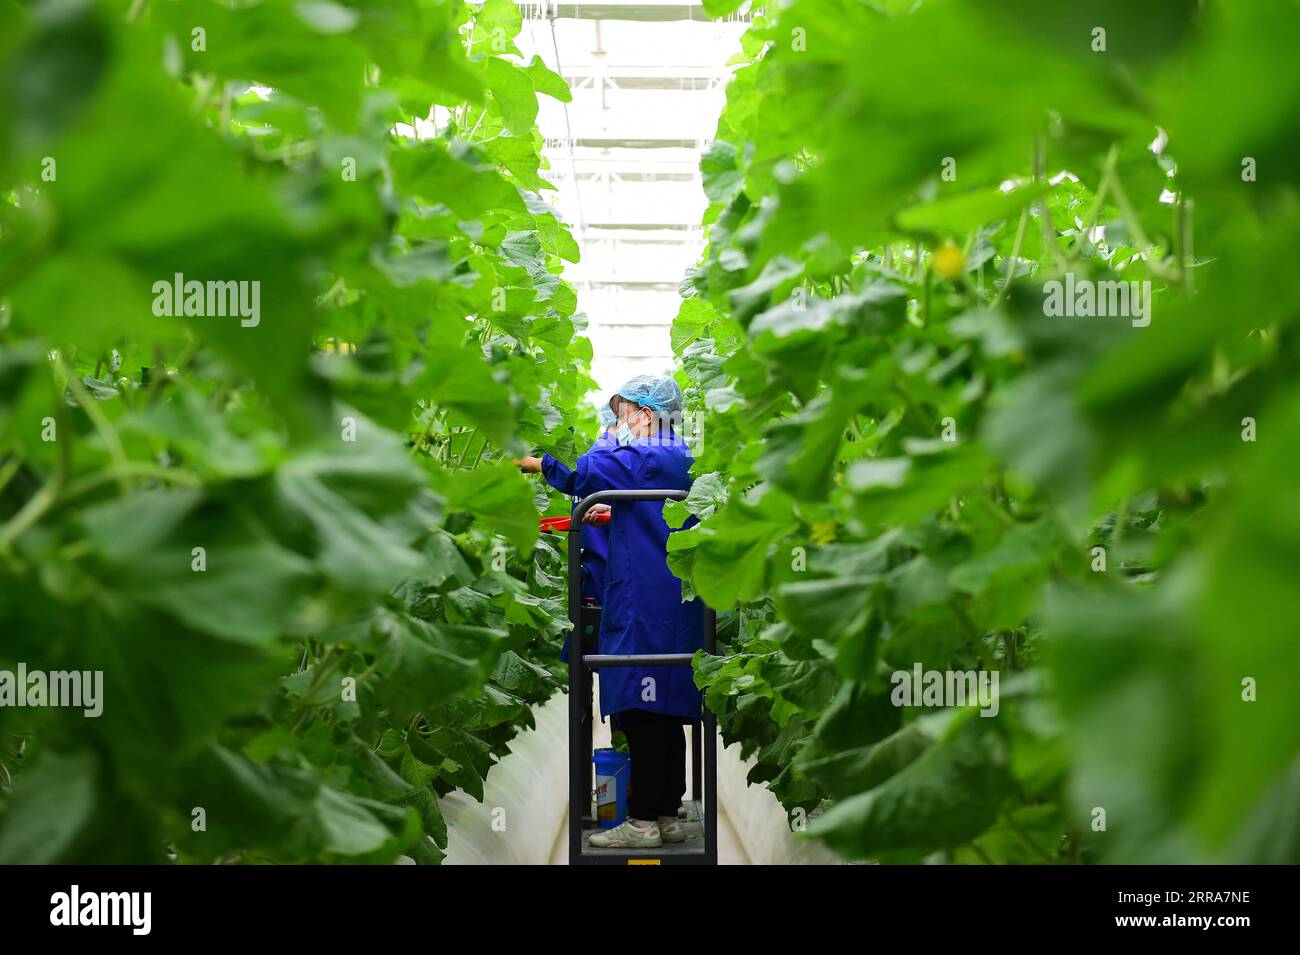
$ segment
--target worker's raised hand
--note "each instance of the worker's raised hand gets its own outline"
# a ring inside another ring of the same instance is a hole
[[[612,510],[611,506],[606,504],[593,504],[583,516],[582,521],[585,524],[594,524],[598,523],[599,515],[609,515]]]
[[[533,456],[526,456],[520,459],[513,460],[512,463],[526,473],[541,473],[541,460]]]

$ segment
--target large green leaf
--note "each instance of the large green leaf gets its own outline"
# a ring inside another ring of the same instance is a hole
[[[447,498],[449,507],[470,512],[481,518],[493,530],[503,535],[522,553],[530,553],[538,534],[538,518],[530,486],[517,470],[504,462],[469,472],[450,472],[437,479],[438,490]]]
[[[989,827],[1009,789],[1003,744],[997,734],[988,730],[972,711],[963,711],[951,719],[927,749],[879,785],[836,804],[809,827],[809,831],[848,856],[867,859],[874,853],[910,848],[929,850],[954,847],[973,839]],[[870,775],[891,768],[901,760],[891,745],[878,757],[887,763],[879,771],[869,766],[863,770]]]

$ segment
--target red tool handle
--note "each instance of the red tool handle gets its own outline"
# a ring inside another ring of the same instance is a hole
[[[543,533],[571,530],[571,516],[541,517],[539,524],[539,530]],[[595,517],[595,524],[607,524],[611,518],[611,512],[598,512]]]

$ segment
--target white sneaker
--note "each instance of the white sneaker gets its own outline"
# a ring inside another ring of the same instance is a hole
[[[663,841],[659,827],[655,822],[644,828],[634,825],[629,818],[613,829],[592,833],[588,838],[588,843],[595,848],[654,848],[662,846]]]
[[[662,816],[658,818],[658,826],[663,843],[680,843],[686,841],[687,836],[681,824],[676,817]]]

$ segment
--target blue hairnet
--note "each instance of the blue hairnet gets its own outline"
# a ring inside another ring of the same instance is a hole
[[[683,410],[684,401],[682,391],[673,378],[666,376],[639,375],[629,379],[615,394],[641,406],[648,407],[662,417],[680,415]]]

